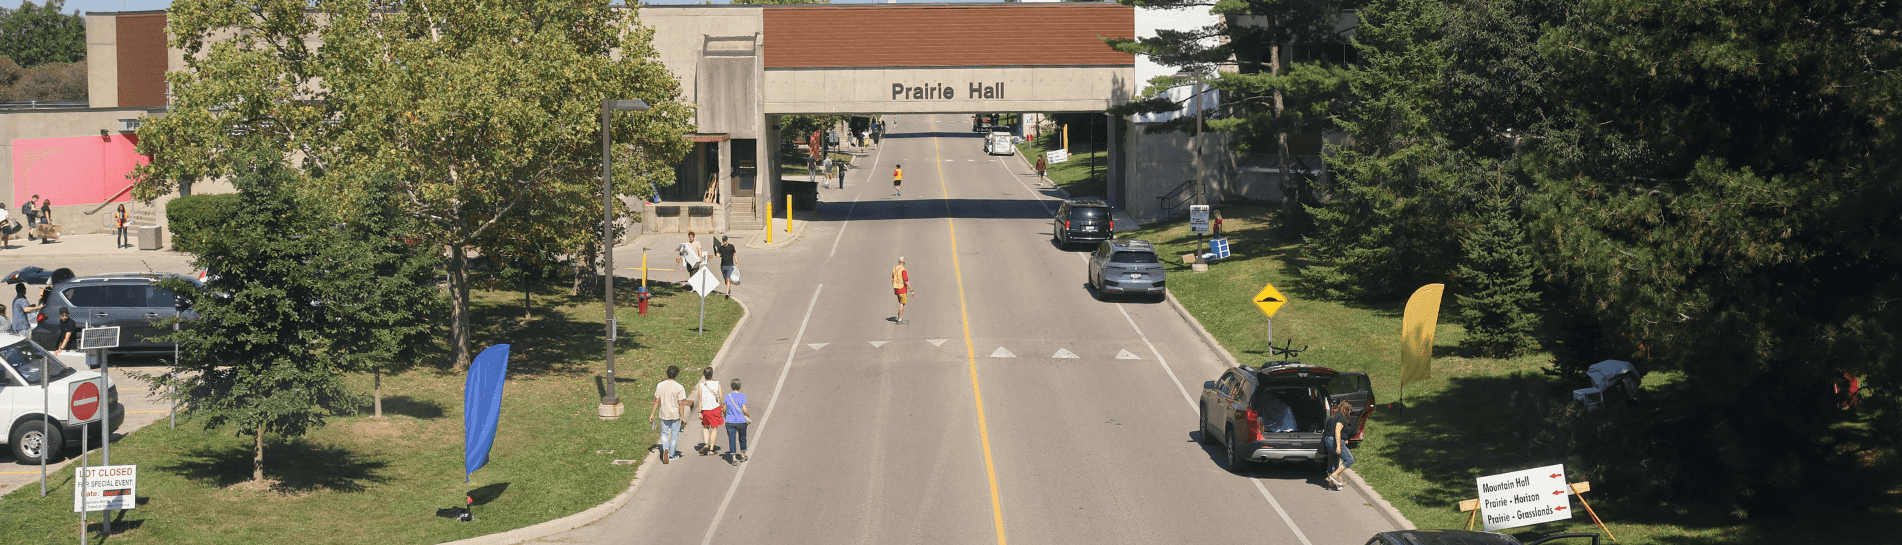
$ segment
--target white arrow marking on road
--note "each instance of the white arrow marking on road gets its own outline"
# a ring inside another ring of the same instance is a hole
[[[1076,359],[1080,357],[1064,348],[1060,348],[1051,358]]]
[[[808,346],[815,350],[821,349],[830,343],[809,343]]]
[[[1016,357],[1015,355],[1003,347],[999,346],[991,355],[992,358],[1012,358]]]
[[[940,346],[949,339],[928,339],[928,343],[929,342],[935,346]]]
[[[875,348],[883,347],[882,346],[890,341],[867,341]]]
[[[1139,360],[1141,358],[1125,349],[1120,351],[1116,358],[1117,359]]]

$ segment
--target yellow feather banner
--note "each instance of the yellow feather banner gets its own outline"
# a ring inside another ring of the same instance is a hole
[[[1440,305],[1444,288],[1443,284],[1430,284],[1417,289],[1409,299],[1404,312],[1401,343],[1401,385],[1431,377],[1430,363]]]

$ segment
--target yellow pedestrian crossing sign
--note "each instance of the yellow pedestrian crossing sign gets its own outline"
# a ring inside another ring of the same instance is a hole
[[[1265,284],[1261,291],[1256,294],[1253,299],[1254,304],[1268,317],[1272,318],[1276,312],[1288,300],[1271,283]]]

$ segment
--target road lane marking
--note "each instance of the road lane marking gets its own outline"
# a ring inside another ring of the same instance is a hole
[[[824,284],[819,284],[815,288],[811,301],[789,350],[766,410],[752,429],[752,435],[749,439],[750,450],[756,453],[763,437],[763,432],[776,404],[783,387],[791,365],[818,299]],[[741,464],[718,507],[711,523],[702,541],[702,545],[709,545],[746,471],[750,464]]]
[[[814,350],[818,350],[831,343],[808,343],[808,346]]]
[[[881,348],[885,344],[890,341],[866,341],[875,348]]]
[[[989,356],[993,358],[1012,358],[1017,357],[1011,352],[1001,346],[1000,346]]]
[[[833,245],[828,255],[828,258],[835,256],[838,245],[843,238],[846,228],[851,225],[851,217],[856,205],[863,193],[861,189],[861,192],[855,195],[853,200],[844,219],[841,222],[841,227]],[[868,174],[868,179],[865,183],[871,183],[870,175],[876,172],[877,166],[879,161],[882,156],[882,144],[874,153],[873,163],[871,165],[872,172]],[[840,182],[840,189],[844,190],[844,183],[842,179]]]
[[[1060,348],[1051,358],[1066,359],[1076,359],[1080,357],[1064,348]]]
[[[1007,545],[1005,527],[991,446],[988,437],[987,424],[975,359],[975,351],[971,336],[971,329],[962,277],[955,227],[947,183],[942,167],[942,162],[938,162],[938,172],[946,212],[947,228],[950,238],[954,277],[958,287],[958,301],[963,332],[978,424],[994,517],[994,522],[998,545]],[[941,157],[938,138],[933,136],[934,157]],[[1000,345],[999,351],[1004,351]]]
[[[1116,359],[1137,360],[1141,358],[1130,352],[1126,349],[1123,349],[1117,354]]]
[[[935,347],[942,347],[940,346],[949,339],[928,339],[927,342],[929,342]]]

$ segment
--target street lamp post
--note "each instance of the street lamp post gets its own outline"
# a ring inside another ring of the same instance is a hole
[[[1208,197],[1209,187],[1202,168],[1202,155],[1203,109],[1201,105],[1203,94],[1203,82],[1201,73],[1186,70],[1173,75],[1179,79],[1191,79],[1195,82],[1193,102],[1196,118],[1196,130],[1192,147],[1193,153],[1192,164],[1197,182],[1200,204],[1208,204]]]
[[[613,221],[613,205],[611,154],[610,116],[613,111],[644,111],[649,109],[648,104],[640,100],[619,100],[603,99],[602,104],[601,120],[602,150],[602,175],[604,214],[602,225],[602,249],[604,257],[605,278],[604,283],[606,338],[605,360],[606,368],[606,384],[597,414],[604,419],[613,420],[622,414],[624,407],[617,396],[614,360],[617,324],[614,308]]]

